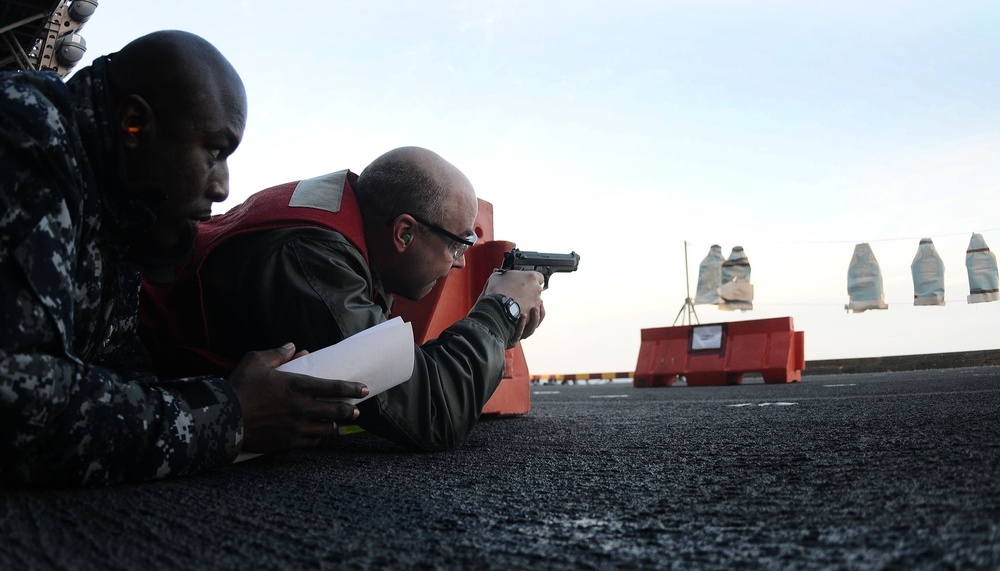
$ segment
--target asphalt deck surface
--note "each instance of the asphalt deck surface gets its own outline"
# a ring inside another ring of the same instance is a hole
[[[318,449],[258,459],[204,475],[171,481],[89,490],[0,490],[0,569],[724,569],[1000,569],[1000,367],[986,367],[871,374],[809,375],[800,383],[772,386],[753,378],[738,386],[636,389],[625,383],[532,386],[532,412],[518,417],[484,419],[464,445],[448,453],[414,454],[366,434],[332,438]]]

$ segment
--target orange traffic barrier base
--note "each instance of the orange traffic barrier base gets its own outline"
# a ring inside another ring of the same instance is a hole
[[[642,329],[640,349],[633,381],[635,387],[672,386],[678,376],[683,376],[689,386],[740,384],[746,372],[760,372],[766,383],[787,383],[801,381],[801,371],[805,368],[804,349],[804,332],[795,331],[792,317],[709,324],[697,324],[669,327]]]
[[[474,230],[478,237],[477,243],[465,253],[466,268],[452,270],[447,276],[439,281],[428,295],[417,301],[396,298],[393,302],[392,315],[401,317],[412,324],[415,343],[421,344],[438,337],[444,329],[466,316],[478,299],[490,275],[503,264],[503,253],[517,247],[513,242],[493,240],[493,209],[491,204],[481,199]],[[530,408],[530,379],[526,359],[519,343],[505,353],[505,372],[499,386],[482,410],[483,414],[513,415],[529,413]]]

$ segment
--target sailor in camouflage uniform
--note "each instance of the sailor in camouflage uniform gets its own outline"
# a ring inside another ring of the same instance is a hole
[[[181,32],[160,32],[137,40],[117,54],[99,59],[65,83],[53,72],[0,73],[0,484],[13,485],[91,486],[183,475],[230,463],[244,444],[244,410],[258,410],[252,396],[273,385],[288,393],[288,378],[272,369],[292,356],[293,347],[251,354],[238,380],[210,376],[164,381],[148,373],[147,356],[136,335],[140,270],[175,262],[191,248],[198,221],[209,218],[212,204],[228,195],[227,157],[239,144],[245,123],[246,101],[241,80],[226,59],[201,38]],[[311,408],[315,395],[298,396],[281,404],[284,426],[264,425],[246,418],[247,442],[255,429],[258,452],[311,444],[357,413],[354,407],[339,402]],[[354,397],[365,394],[363,385],[334,381],[316,394]],[[147,98],[121,95],[142,79],[162,88],[147,90]],[[282,400],[266,393],[255,398],[275,402]]]

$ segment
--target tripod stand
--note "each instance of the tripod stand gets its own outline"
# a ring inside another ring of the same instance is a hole
[[[684,242],[685,260],[685,276],[687,296],[675,319],[673,325],[676,326],[679,320],[683,326],[685,323],[685,318],[688,325],[700,322],[696,313],[693,302],[690,296],[690,290],[688,270],[688,262],[687,241]],[[692,315],[694,319],[692,322]]]

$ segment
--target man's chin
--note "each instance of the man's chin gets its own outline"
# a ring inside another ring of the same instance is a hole
[[[398,293],[393,295],[406,299],[410,301],[418,301],[426,296],[430,292],[428,291],[424,292],[408,293]]]
[[[392,294],[412,301],[418,301],[426,296],[433,291],[434,287],[437,283],[437,280],[434,282],[417,291],[403,292],[395,292]]]
[[[146,239],[134,245],[129,251],[128,257],[134,263],[142,268],[161,268],[175,265],[189,256],[194,246],[194,236],[185,237],[167,244]]]
[[[440,281],[440,279],[436,279],[430,284],[426,286],[420,291],[418,299],[425,297],[433,291]]]

